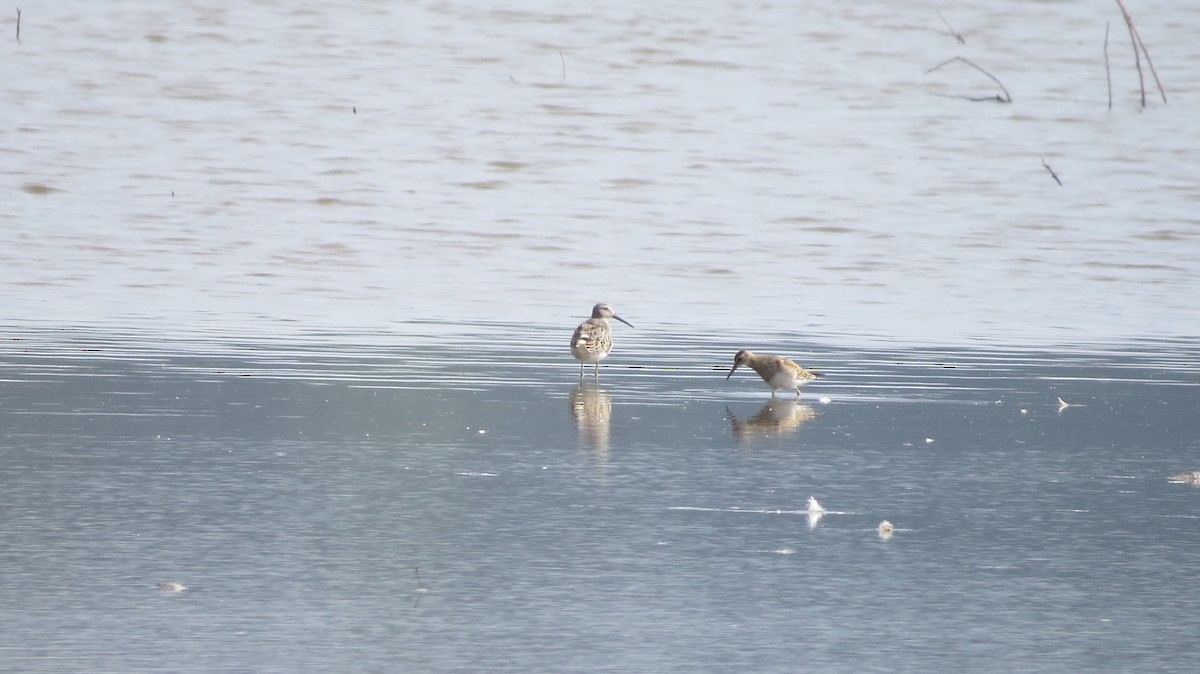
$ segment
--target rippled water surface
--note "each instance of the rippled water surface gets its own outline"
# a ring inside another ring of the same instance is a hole
[[[1156,2],[1133,9],[1170,99],[1140,108],[1136,73],[1116,5],[964,3],[941,12],[966,42],[953,39],[932,4],[767,5],[610,2],[569,9],[557,3],[134,3],[114,5],[23,4],[21,42],[7,40],[1,84],[7,121],[0,128],[6,201],[0,212],[0,278],[8,316],[69,323],[83,319],[185,326],[282,321],[353,330],[412,319],[565,321],[601,298],[656,323],[803,330],[864,340],[950,341],[979,338],[1062,343],[1196,333],[1200,223],[1200,117],[1197,113],[1200,7]],[[961,62],[926,72],[959,55],[994,74],[1014,98],[1010,105],[965,100],[999,93],[996,83]],[[1104,61],[1105,26],[1110,26],[1111,110]]]
[[[183,2],[26,3],[2,20],[0,171],[0,669],[19,671],[1191,671],[1199,616],[1200,489],[1167,478],[1199,467],[1200,127],[1200,8],[1171,2],[1128,3],[1169,99],[1152,87],[1143,110],[1124,24],[1115,3],[709,3],[499,3]],[[580,381],[565,338],[599,299],[628,319],[600,378]],[[724,378],[738,348],[786,354],[826,373],[799,401],[771,397],[751,371]],[[821,518],[802,511],[810,496],[829,508]],[[970,101],[997,94],[1002,84],[1012,103]]]

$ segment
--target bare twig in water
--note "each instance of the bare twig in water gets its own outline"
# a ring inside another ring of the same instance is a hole
[[[1135,56],[1135,64],[1138,75],[1141,98],[1141,104],[1143,108],[1146,107],[1145,85],[1143,72],[1141,65],[1140,52],[1137,43],[1133,28],[1129,15],[1126,12],[1125,18]],[[1125,7],[1121,6],[1123,13]],[[1118,4],[1120,5],[1120,0],[1118,0]]]
[[[951,35],[956,39],[959,44],[966,44],[965,38],[951,26],[939,10],[936,10],[939,17]]]
[[[21,12],[20,8],[16,8],[16,16],[17,14],[16,23],[16,40],[20,45],[20,32]]]
[[[1112,110],[1112,83],[1111,72],[1108,53],[1108,49],[1110,22],[1106,22],[1106,30],[1103,48],[1106,73],[1108,96],[1108,109]]]
[[[1115,0],[1121,11],[1128,28],[1135,53],[1135,58],[1141,87],[1142,107],[1146,106],[1144,80],[1140,62],[1139,52],[1144,55],[1164,103],[1167,103],[1167,97],[1164,88],[1153,64],[1147,49],[1138,32],[1131,16],[1122,0]]]
[[[559,50],[560,59],[562,64],[562,81],[565,82],[566,76],[565,58],[561,50]]]
[[[1055,172],[1048,164],[1042,155],[1041,160],[1043,166],[1044,166],[1051,176],[1059,186],[1062,186],[1062,182],[1059,178]]]
[[[1003,93],[985,97],[979,97],[959,96],[967,100],[980,102],[994,100],[1003,103],[1012,103],[1012,98],[1007,89],[999,79],[986,70],[965,57],[957,56],[939,64],[926,71],[925,74],[931,73],[947,65],[956,61],[960,61],[972,67],[986,75],[1000,87]]]

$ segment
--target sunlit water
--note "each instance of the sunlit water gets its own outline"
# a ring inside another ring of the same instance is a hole
[[[1090,354],[968,350],[853,351],[797,341],[780,345],[827,371],[799,400],[771,396],[752,372],[724,381],[735,343],[625,337],[599,378],[580,381],[557,329],[478,325],[451,347],[439,326],[416,324],[389,335],[316,335],[289,343],[219,339],[188,342],[90,330],[20,333],[3,351],[3,435],[0,657],[18,671],[251,670],[713,671],[1046,669],[1187,670],[1200,614],[1193,576],[1200,559],[1198,487],[1167,481],[1175,473],[1198,468],[1197,343],[1146,343]],[[512,348],[497,358],[481,346],[503,336]],[[818,519],[802,511],[811,495],[830,511]],[[189,587],[178,594],[153,589],[169,579]],[[886,518],[898,528],[886,541],[875,530]]]
[[[1170,99],[1140,108],[1136,73],[1117,5],[860,2],[821,6],[612,2],[572,8],[549,2],[479,3],[198,3],[95,5],[23,3],[21,42],[4,41],[3,206],[0,210],[1,275],[7,316],[60,322],[117,320],[186,327],[290,321],[353,330],[415,319],[565,321],[602,298],[645,324],[799,330],[855,339],[950,342],[973,338],[1062,343],[1196,333],[1200,240],[1200,115],[1197,109],[1200,6],[1160,2],[1133,10]],[[989,78],[961,63],[925,72],[953,56],[964,56],[995,74],[1014,98],[1010,105],[964,100],[999,92]],[[1103,45],[1107,24],[1113,90],[1109,109]],[[944,29],[938,9],[967,40],[961,45]]]
[[[672,3],[335,3],[22,3],[21,38],[0,43],[3,342],[0,352],[0,669],[16,671],[1191,671],[1200,604],[1193,576],[1200,563],[1200,489],[1168,478],[1200,467],[1199,357],[1200,221],[1199,8],[1162,3],[1131,7],[1170,98],[1141,109],[1124,26],[1115,3],[761,5]],[[595,301],[607,300],[637,328],[616,325],[617,349],[598,379],[580,380],[565,339]],[[786,354],[826,373],[799,401],[771,396],[751,371],[723,380],[738,348]],[[1014,98],[1010,105],[965,100],[998,92],[991,79],[960,64],[926,70],[959,54],[994,72]],[[1114,89],[1108,110],[1103,45],[1107,22]],[[802,511],[813,495],[829,509],[821,518]],[[967,42],[947,34],[938,9]]]

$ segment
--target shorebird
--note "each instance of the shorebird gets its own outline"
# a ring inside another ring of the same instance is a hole
[[[746,350],[741,350],[735,356],[734,364],[727,376],[727,382],[740,365],[746,365],[755,371],[771,388],[773,398],[777,389],[795,389],[797,398],[801,397],[799,387],[823,375],[816,372],[805,369],[788,359],[779,356],[767,355],[758,355]]]
[[[591,316],[577,327],[573,334],[571,342],[571,351],[574,358],[580,361],[580,376],[583,376],[584,365],[588,363],[595,364],[595,375],[598,379],[599,362],[610,354],[612,349],[612,330],[607,318],[613,318],[633,328],[631,324],[616,315],[608,304],[598,303],[593,308]]]

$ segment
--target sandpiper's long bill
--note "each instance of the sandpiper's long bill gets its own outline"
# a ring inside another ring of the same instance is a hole
[[[727,382],[739,366],[746,365],[755,371],[767,384],[771,388],[773,397],[777,389],[792,389],[796,391],[796,397],[800,397],[800,386],[812,381],[822,375],[817,372],[805,369],[789,359],[773,355],[759,355],[747,350],[741,350],[735,355],[734,364],[726,378]]]
[[[591,317],[579,325],[574,331],[571,342],[571,352],[574,358],[580,361],[580,374],[582,378],[584,364],[595,364],[595,376],[598,377],[599,363],[612,352],[612,329],[607,319],[612,318],[621,322],[632,328],[632,324],[615,314],[607,303],[598,303],[593,308]]]

